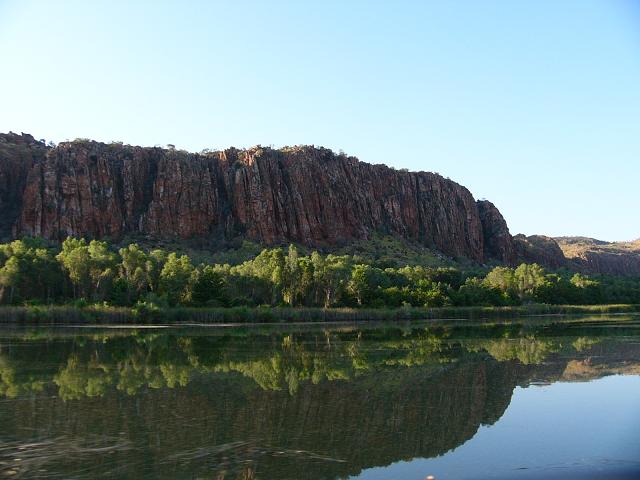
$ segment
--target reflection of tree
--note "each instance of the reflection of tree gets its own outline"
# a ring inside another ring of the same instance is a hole
[[[549,354],[557,352],[561,348],[552,341],[546,340],[541,340],[531,337],[524,337],[526,338],[490,340],[482,342],[479,345],[486,350],[492,357],[499,361],[519,360],[523,365],[534,365],[543,363]]]
[[[588,379],[603,372],[621,372],[638,359],[638,344],[602,338],[530,331],[519,337],[516,332],[454,331],[389,329],[384,331],[273,334],[236,337],[229,335],[136,334],[21,340],[17,349],[3,344],[0,359],[0,383],[3,394],[17,396],[0,409],[4,435],[30,442],[34,428],[54,438],[86,438],[97,432],[136,448],[120,450],[109,458],[117,458],[119,476],[131,478],[214,478],[237,479],[250,470],[258,478],[293,478],[326,479],[344,478],[365,468],[413,458],[438,456],[472,438],[480,426],[494,423],[504,414],[516,385],[526,386],[533,380],[553,381],[568,377],[567,360],[586,361],[570,378]],[[88,478],[105,464],[88,465],[87,459],[59,458],[47,466],[52,477]],[[49,390],[31,396],[33,383]],[[616,369],[598,367],[616,361]],[[85,477],[70,474],[80,471],[88,472]]]
[[[15,381],[15,371],[10,364],[9,360],[0,356],[0,395],[3,395],[12,398],[16,397],[20,392],[20,388]]]
[[[594,338],[584,337],[580,337],[573,341],[572,345],[577,352],[581,352],[588,349],[594,345],[600,342],[600,339]]]
[[[52,354],[51,361],[43,361],[49,370],[32,371],[33,362],[15,356],[26,349],[6,350],[0,360],[0,395],[14,397],[31,392],[39,392],[48,385],[57,386],[59,396],[66,400],[103,396],[111,389],[135,396],[140,390],[185,387],[197,376],[219,374],[238,374],[251,379],[264,390],[288,392],[294,396],[305,383],[319,384],[328,381],[351,381],[363,375],[384,370],[446,365],[487,353],[500,362],[516,360],[525,365],[540,365],[551,355],[561,351],[577,353],[586,352],[601,339],[593,337],[559,337],[538,336],[530,330],[524,335],[508,330],[496,331],[487,337],[487,330],[476,332],[463,329],[464,337],[456,338],[452,329],[387,329],[381,331],[311,332],[293,334],[231,337],[227,336],[187,336],[155,333],[103,334],[80,336],[61,342],[50,336],[41,337],[26,335],[22,341],[33,348],[40,348],[39,358]],[[46,347],[53,342],[55,349]]]
[[[66,400],[77,399],[84,397],[91,397],[102,396],[113,384],[114,379],[108,366],[100,364],[93,358],[86,362],[82,362],[77,355],[73,355],[69,359],[65,368],[62,369],[54,376],[53,381],[59,388],[59,393],[60,397]]]
[[[16,365],[6,356],[0,355],[0,396],[5,396],[9,398],[13,398],[22,395],[41,392],[44,388],[46,381],[39,379],[27,372],[21,375]]]

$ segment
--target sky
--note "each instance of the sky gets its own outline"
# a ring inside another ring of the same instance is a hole
[[[608,240],[630,240],[640,237],[640,0],[431,1],[188,1],[60,1],[0,0],[0,131],[24,132],[56,142],[79,137],[149,146],[171,144],[190,151],[236,146],[312,144],[340,150],[367,162],[439,173],[469,188],[476,198],[488,198],[502,211],[513,234],[582,235]]]

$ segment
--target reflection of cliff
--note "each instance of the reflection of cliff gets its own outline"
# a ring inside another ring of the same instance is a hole
[[[472,438],[480,425],[496,423],[508,406],[515,386],[564,378],[575,361],[593,369],[580,379],[637,368],[638,344],[577,337],[555,341],[529,337],[522,339],[474,339],[444,343],[418,334],[375,341],[360,340],[353,335],[333,340],[330,348],[323,343],[284,341],[280,338],[248,339],[181,337],[162,335],[134,336],[108,340],[82,338],[74,342],[40,343],[38,348],[29,349],[19,340],[2,350],[1,377],[38,386],[0,405],[1,440],[37,441],[40,435],[62,442],[100,435],[109,445],[120,445],[113,453],[94,453],[91,458],[62,456],[43,466],[65,478],[71,472],[83,471],[86,479],[119,466],[116,476],[132,478],[216,477],[222,471],[230,472],[223,478],[234,479],[249,468],[257,479],[286,478],[332,479],[404,459],[439,456]],[[292,377],[299,379],[292,395]],[[261,386],[257,379],[272,379]]]
[[[569,359],[560,379],[563,381],[587,381],[596,378],[612,375],[640,375],[640,358],[638,344],[634,342],[619,342],[613,351],[608,344],[596,344],[587,346],[589,355],[585,357],[580,357]],[[579,338],[575,343],[579,346],[585,341]]]
[[[355,473],[364,468],[410,458],[436,456],[456,447],[472,437],[482,423],[491,423],[501,416],[509,402],[519,369],[524,368],[513,362],[468,362],[439,369],[425,368],[385,372],[380,375],[366,375],[351,381],[324,382],[318,385],[305,383],[293,397],[286,391],[264,391],[242,377],[202,376],[184,388],[150,390],[138,396],[109,393],[99,398],[65,402],[58,398],[46,395],[34,401],[24,398],[0,409],[4,436],[19,436],[32,429],[45,430],[55,437],[85,437],[97,432],[115,439],[123,435],[134,444],[146,445],[144,466],[137,463],[139,452],[121,451],[118,460],[132,465],[126,475],[133,478],[145,473],[155,477],[171,477],[199,467],[205,473],[208,462],[221,463],[224,455],[254,456],[258,478],[300,478],[298,458],[307,455],[300,453],[273,457],[273,452],[261,457],[259,450],[268,448],[280,451],[303,450],[347,462],[339,462],[317,459],[305,478],[330,478]],[[219,454],[214,451],[197,460],[190,458],[195,450],[249,440],[252,443]],[[185,463],[170,457],[180,452],[190,452]],[[240,457],[227,459],[231,467],[240,468]]]

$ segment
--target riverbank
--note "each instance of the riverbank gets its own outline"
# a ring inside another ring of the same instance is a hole
[[[324,309],[320,308],[244,307],[222,308],[191,308],[183,307],[160,309],[140,309],[94,305],[82,307],[68,306],[12,306],[0,307],[0,322],[53,323],[106,323],[115,324],[144,323],[148,324],[161,323],[282,323],[307,322],[374,321],[460,319],[478,320],[487,319],[507,319],[527,316],[548,315],[608,314],[623,313],[640,313],[640,305],[623,304],[619,305],[560,305],[529,304],[520,306],[498,307],[451,307],[429,308],[406,307],[394,309],[364,309],[344,308]]]

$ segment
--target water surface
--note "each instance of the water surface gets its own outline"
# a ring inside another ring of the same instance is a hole
[[[429,473],[438,479],[517,478],[640,478],[640,323],[631,316],[574,321],[531,319],[516,325],[484,325],[433,323],[207,328],[142,328],[4,327],[0,336],[0,478],[76,478],[339,479],[424,479]]]

